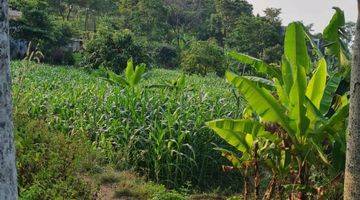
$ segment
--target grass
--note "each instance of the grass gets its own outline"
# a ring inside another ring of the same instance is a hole
[[[169,197],[173,200],[181,199],[185,199],[185,195],[183,195],[175,191],[168,190],[162,185],[156,184],[150,181],[146,181],[146,179],[141,177],[133,172],[129,171],[125,171],[117,172],[110,168],[108,168],[103,172],[99,174],[95,175],[93,180],[98,180],[98,185],[100,185],[99,193],[98,194],[98,198],[103,199],[112,199],[110,198],[119,199],[138,199],[142,200],[153,199],[170,199],[166,197]]]
[[[214,148],[218,145],[222,146],[227,145],[205,126],[204,122],[218,118],[236,118],[241,108],[233,95],[231,87],[221,78],[215,77],[186,76],[187,89],[179,92],[175,92],[167,89],[147,88],[148,86],[165,82],[179,76],[180,72],[161,69],[151,69],[139,87],[140,93],[134,93],[133,91],[115,86],[92,74],[80,69],[42,65],[24,62],[12,62],[14,109],[16,113],[25,114],[31,119],[41,120],[49,126],[49,132],[63,132],[71,138],[77,135],[84,135],[91,148],[97,152],[100,165],[111,165],[120,170],[132,170],[170,188],[182,188],[186,187],[201,191],[212,190],[220,185],[221,191],[240,189],[241,177],[230,175],[221,170],[221,166],[226,162]],[[88,166],[88,170],[96,170],[96,167]]]
[[[96,152],[92,151],[91,146],[82,135],[70,137],[57,131],[51,131],[48,126],[44,121],[31,119],[26,115],[15,113],[14,118],[16,140],[17,159],[18,179],[20,191],[20,199],[28,200],[55,199],[92,199],[92,194],[96,192],[96,188],[91,186],[77,176],[87,167],[96,162],[94,158]]]

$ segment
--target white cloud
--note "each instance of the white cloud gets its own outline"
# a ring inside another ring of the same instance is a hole
[[[247,0],[254,5],[254,13],[262,15],[265,8],[270,7],[282,8],[282,15],[283,23],[287,24],[293,21],[302,21],[306,24],[314,23],[314,29],[320,33],[330,20],[333,13],[332,7],[335,6],[339,7],[345,11],[346,21],[356,21],[357,13],[357,9],[356,0]]]

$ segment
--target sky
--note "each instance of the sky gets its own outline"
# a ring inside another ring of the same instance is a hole
[[[356,0],[248,0],[254,7],[254,13],[257,14],[263,15],[263,10],[268,7],[282,8],[282,13],[281,17],[283,20],[283,24],[286,25],[293,21],[303,21],[306,25],[312,23],[314,24],[314,30],[317,32],[322,32],[322,31],[330,20],[334,12],[332,7],[337,6],[344,10],[345,12],[346,21],[356,21],[357,15],[357,9]]]

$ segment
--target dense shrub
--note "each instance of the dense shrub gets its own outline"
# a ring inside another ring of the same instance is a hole
[[[282,46],[283,35],[281,25],[282,24],[278,25],[270,23],[263,17],[243,16],[241,19],[237,20],[231,30],[229,30],[228,36],[225,41],[227,46],[228,47],[237,51],[243,53],[256,57],[260,57],[264,50],[265,49],[273,47],[276,52],[273,52],[272,58],[269,58],[269,61],[280,61],[282,53],[281,48],[275,46]]]
[[[283,53],[283,47],[280,45],[276,45],[272,47],[265,48],[261,54],[261,59],[268,63],[277,63],[281,60],[279,60],[281,57]]]
[[[88,166],[93,165],[93,160],[89,160],[91,145],[85,142],[83,137],[73,136],[67,136],[59,132],[51,131],[46,123],[40,120],[29,119],[27,115],[17,113],[14,118],[15,122],[18,178],[20,190],[20,198],[28,200],[49,199],[91,199],[94,191],[92,187],[79,177],[78,173]]]
[[[48,52],[46,52],[45,59],[51,63],[56,64],[68,65],[72,65],[75,64],[75,59],[73,55],[73,52],[69,49],[61,47],[56,47],[58,48],[52,48],[52,50]]]
[[[183,52],[181,60],[181,66],[184,71],[191,74],[196,74],[205,75],[209,73],[215,73],[220,76],[224,75],[225,69],[224,63],[225,59],[223,50],[218,46],[214,43],[209,41],[195,41],[190,45],[189,49]]]
[[[156,62],[159,66],[164,67],[170,69],[176,68],[179,66],[180,60],[179,50],[175,47],[168,44],[158,44],[155,51],[155,55]]]
[[[85,44],[85,49],[84,60],[82,61],[82,65],[89,68],[96,69],[103,66],[112,70],[118,73],[125,69],[127,61],[132,57],[136,64],[143,63],[148,64],[149,60],[148,56],[145,52],[145,48],[140,41],[137,41],[132,33],[128,31],[118,32],[112,32],[108,30],[101,30],[93,36],[94,37]]]
[[[18,21],[10,21],[10,33],[12,37],[19,39],[24,39],[28,41],[32,41],[36,43],[42,40],[52,40],[53,30],[54,25],[47,11],[47,3],[43,1],[36,1],[32,0],[28,1],[21,0],[18,2],[14,1],[9,3],[11,4],[9,5],[16,4],[16,8],[22,12],[22,18]]]
[[[10,35],[15,39],[31,42],[33,49],[36,45],[39,51],[44,55],[42,61],[55,64],[74,64],[74,61],[71,50],[66,47],[70,42],[71,38],[77,35],[73,27],[72,28],[68,22],[54,20],[49,14],[48,10],[48,4],[43,1],[35,1],[33,0],[29,1],[23,1],[15,7],[24,13],[19,21],[10,21]]]

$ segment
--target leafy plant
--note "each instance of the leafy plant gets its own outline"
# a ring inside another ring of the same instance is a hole
[[[110,70],[107,70],[108,80],[113,83],[118,84],[125,87],[125,86],[134,87],[139,84],[140,81],[145,72],[146,68],[146,66],[145,64],[141,64],[136,66],[135,67],[132,59],[129,59],[127,63],[127,66],[124,72],[125,76],[126,77],[122,77],[122,76],[117,74]]]
[[[174,69],[179,67],[180,61],[180,54],[178,49],[168,44],[164,44],[160,43],[162,44],[154,44],[156,48],[155,49],[154,57],[155,55],[156,62],[160,67],[164,67],[168,69]]]
[[[338,62],[341,67],[347,68],[347,71],[349,71],[350,59],[350,53],[347,46],[344,41],[344,39],[347,39],[346,36],[344,28],[345,26],[345,20],[344,13],[340,8],[336,7],[334,7],[335,13],[332,18],[329,24],[325,29],[323,33],[323,37],[326,43],[325,45],[326,47],[326,54],[335,57],[337,60],[337,64]]]
[[[188,86],[186,84],[186,79],[185,74],[181,74],[176,78],[172,80],[169,81],[169,80],[162,84],[157,84],[151,85],[147,88],[164,88],[172,90],[175,90],[177,92],[185,90]]]
[[[56,131],[50,130],[47,124],[43,121],[35,119],[30,119],[28,115],[20,112],[16,112],[14,117],[15,121],[16,129],[17,166],[20,195],[20,199],[79,199],[91,199],[93,194],[97,189],[78,176],[81,172],[90,169],[97,165],[94,162],[98,154],[92,150],[91,144],[85,140],[85,137],[78,135],[69,135]]]
[[[162,69],[151,69],[147,71],[147,78],[141,79],[135,88],[128,86],[120,87],[118,83],[112,84],[97,75],[93,75],[82,69],[49,66],[44,64],[16,62],[12,62],[14,105],[14,109],[20,113],[27,113],[31,119],[40,119],[50,126],[52,130],[70,135],[79,132],[87,136],[83,141],[89,142],[96,151],[101,154],[100,163],[113,165],[120,170],[130,169],[145,175],[152,180],[172,188],[180,188],[187,183],[200,190],[209,190],[220,187],[225,189],[237,191],[241,178],[237,176],[231,176],[220,171],[221,165],[224,160],[213,148],[215,144],[223,143],[218,137],[210,132],[203,124],[212,118],[237,117],[235,100],[228,86],[224,80],[216,76],[202,77],[197,75],[185,76],[185,88],[180,90],[165,88],[147,88],[153,84],[177,82],[180,87],[182,72]],[[217,83],[218,87],[212,87],[213,83]],[[126,80],[125,74],[120,76]],[[102,76],[107,75],[105,70]],[[225,101],[224,96],[229,100]]]
[[[187,50],[182,54],[181,63],[182,68],[186,73],[193,74],[205,75],[211,73],[215,73],[220,76],[224,75],[225,69],[224,63],[225,59],[224,54],[222,49],[214,43],[209,41],[196,41],[192,42],[188,50]]]
[[[261,73],[268,72],[274,87],[269,89],[260,84],[256,80],[238,76],[230,72],[225,73],[227,80],[234,85],[247,101],[248,105],[243,114],[244,119],[237,120],[225,119],[209,122],[208,126],[214,130],[218,135],[241,152],[240,158],[233,154],[225,153],[226,157],[238,168],[252,169],[254,177],[254,192],[258,198],[260,178],[259,165],[265,166],[272,174],[272,179],[269,183],[265,197],[272,198],[275,187],[280,190],[291,189],[290,194],[296,195],[303,200],[308,192],[312,193],[317,188],[311,188],[315,185],[309,179],[311,167],[321,165],[330,171],[326,174],[331,177],[336,177],[342,172],[344,163],[346,119],[348,112],[348,104],[346,95],[340,98],[339,106],[332,105],[334,94],[339,82],[336,74],[328,77],[326,60],[322,58],[312,63],[308,53],[305,32],[301,23],[296,22],[290,24],[286,29],[284,53],[280,69],[275,72],[273,67],[253,58],[232,52],[233,57],[246,64],[250,64]],[[329,115],[329,108],[333,106],[333,113]]]
[[[97,32],[92,39],[85,43],[85,47],[84,58],[80,65],[93,69],[97,69],[101,66],[105,66],[116,73],[119,73],[123,71],[127,65],[127,61],[132,57],[135,63],[149,63],[149,58],[145,51],[145,46],[129,31],[115,32],[112,30],[104,29]]]

